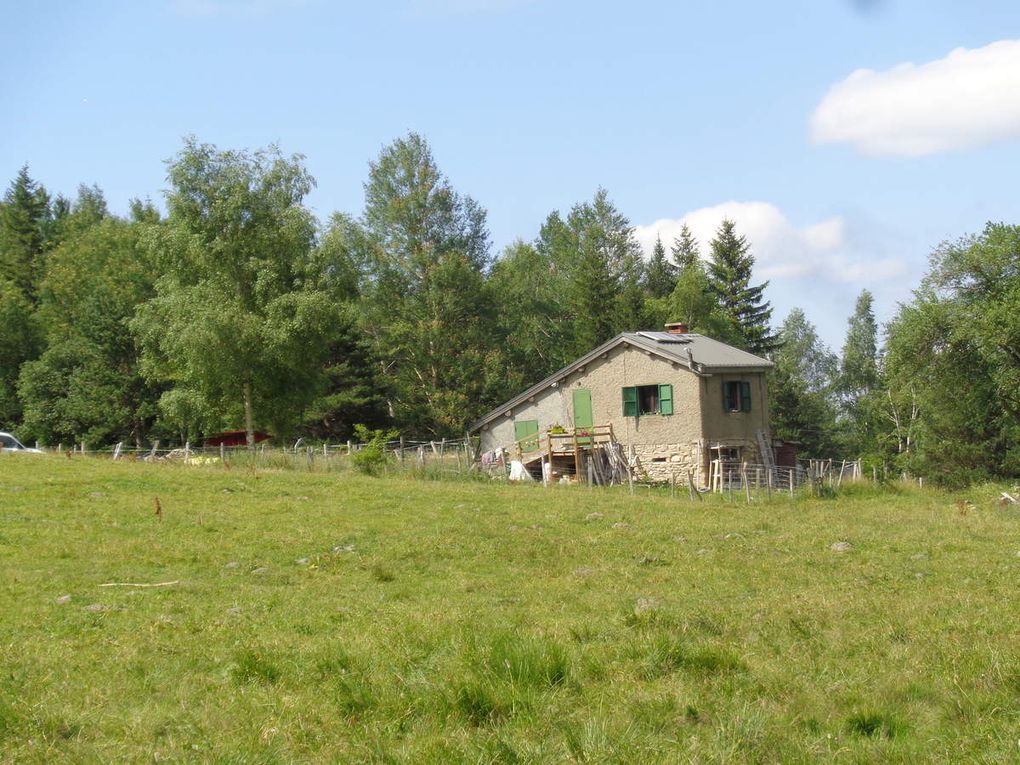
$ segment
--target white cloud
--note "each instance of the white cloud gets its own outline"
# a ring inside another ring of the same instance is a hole
[[[861,250],[850,233],[847,221],[841,216],[836,216],[802,227],[794,226],[776,205],[760,201],[729,201],[718,205],[697,209],[676,218],[659,219],[650,224],[635,227],[635,234],[646,253],[650,253],[657,236],[661,236],[667,251],[685,223],[697,239],[702,257],[707,257],[710,243],[723,219],[727,218],[735,222],[737,233],[746,237],[756,262],[756,279],[823,280],[836,283],[861,284],[881,282],[903,276],[908,266],[901,258],[877,256]]]
[[[861,69],[831,87],[810,118],[810,135],[816,143],[850,143],[863,153],[872,155],[917,156],[984,145],[1001,140],[1020,136],[1020,40],[1002,40],[977,49],[958,48],[943,58],[919,65],[905,63],[885,71]]]

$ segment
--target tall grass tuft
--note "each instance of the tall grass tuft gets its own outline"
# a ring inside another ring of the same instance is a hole
[[[274,662],[262,654],[252,649],[243,649],[235,652],[231,672],[234,682],[240,684],[275,684],[282,677],[282,672]]]
[[[862,736],[874,738],[884,738],[891,739],[903,732],[904,726],[895,716],[881,711],[870,711],[856,713],[847,719],[846,727],[849,732]]]
[[[489,673],[521,688],[551,688],[563,684],[569,677],[570,663],[569,656],[562,646],[548,638],[522,637],[511,632],[494,638],[483,661],[485,670]]]
[[[682,670],[699,675],[711,675],[746,671],[746,664],[738,657],[723,649],[709,646],[690,649],[681,638],[671,635],[662,635],[654,640],[642,660],[640,674],[645,679],[653,679],[675,671]]]

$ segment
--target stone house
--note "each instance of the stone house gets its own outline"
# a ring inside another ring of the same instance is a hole
[[[549,430],[575,435],[574,443],[592,441],[588,434],[607,433],[638,461],[637,471],[654,480],[668,480],[675,475],[685,479],[689,469],[700,487],[708,485],[713,459],[732,463],[771,464],[772,443],[769,434],[769,413],[765,374],[774,365],[767,360],[705,336],[690,332],[681,324],[669,324],[666,332],[623,332],[479,419],[469,429],[479,434],[481,453],[504,451],[511,457],[529,463],[529,452]]]

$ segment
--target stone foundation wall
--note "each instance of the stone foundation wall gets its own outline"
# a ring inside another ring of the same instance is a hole
[[[695,441],[687,442],[655,444],[633,444],[634,453],[638,459],[638,475],[653,481],[669,482],[675,474],[678,480],[686,481],[687,471],[692,471],[696,487],[707,487],[709,465],[711,456],[707,448]],[[739,439],[729,439],[725,441],[726,446],[740,447],[742,460],[750,464],[758,464],[762,461],[755,441]],[[629,446],[623,445],[624,455],[629,454]]]
[[[638,459],[638,475],[644,474],[651,481],[669,481],[675,473],[678,479],[686,480],[687,470],[693,471],[696,484],[700,485],[702,481],[698,441],[684,443],[648,444],[634,444],[634,452]]]

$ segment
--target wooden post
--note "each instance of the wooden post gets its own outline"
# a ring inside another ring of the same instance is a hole
[[[314,460],[314,448],[310,446],[306,448],[307,459],[309,470],[311,470],[313,466]]]
[[[698,501],[702,501],[702,498],[696,488],[694,483],[692,470],[688,470],[687,474],[688,488],[690,497],[693,501],[696,497]]]
[[[676,472],[672,470],[671,477],[670,485],[671,491],[671,498],[675,498],[676,494]]]
[[[115,447],[113,455],[113,460],[115,461],[119,459],[123,443],[124,442],[118,442]]]
[[[403,435],[401,435],[399,441],[400,445],[399,457],[401,465],[403,465],[405,460],[405,455],[404,451],[405,447],[405,440]]]
[[[741,477],[745,490],[746,500],[749,505],[752,501],[750,486],[748,479],[747,465],[746,461],[742,463],[741,472]]]
[[[542,478],[543,487],[548,487],[548,478],[546,468],[547,463],[544,455],[540,457],[540,462]]]
[[[225,448],[225,444],[221,442],[219,446],[220,458],[221,463],[224,463],[226,459]]]
[[[157,438],[153,443],[149,456],[149,459],[153,459],[156,453],[160,442]]]
[[[789,475],[789,489],[791,498],[795,497],[794,496],[795,483],[794,468],[790,468]]]
[[[440,445],[440,449],[439,456],[441,460],[445,457],[446,438],[442,438]]]
[[[629,448],[628,471],[629,492],[632,496],[634,492],[633,474],[634,470],[634,464],[635,448],[632,443]]]
[[[190,457],[190,441],[186,441],[184,452],[184,457],[185,461],[188,461]]]

